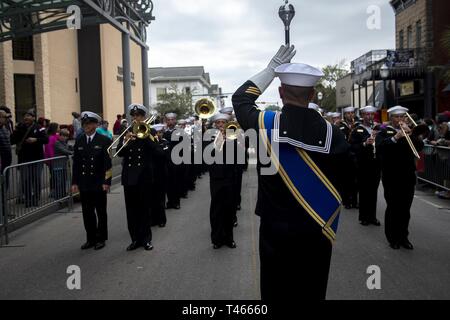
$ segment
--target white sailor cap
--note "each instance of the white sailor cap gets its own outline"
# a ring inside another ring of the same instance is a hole
[[[213,122],[219,121],[220,120],[229,121],[231,117],[228,114],[218,113],[212,117],[211,120]]]
[[[398,115],[405,114],[410,110],[401,106],[396,106],[387,110],[387,111],[389,114],[390,115]]]
[[[323,114],[324,113],[324,109],[323,109],[319,107],[318,110],[319,112]]]
[[[276,75],[280,78],[281,83],[287,85],[305,87],[314,87],[321,77],[325,76],[322,71],[316,68],[306,64],[300,63],[288,63],[279,66],[275,70]]]
[[[148,113],[148,109],[144,106],[140,104],[132,104],[128,106],[127,110],[128,114],[133,115],[131,114],[139,110],[140,111],[144,112],[146,116]]]
[[[320,108],[317,104],[313,103],[309,103],[308,108],[311,109],[318,111],[319,111]]]
[[[367,106],[360,109],[361,114],[362,113],[375,113],[379,110],[378,109],[372,106]]]
[[[189,120],[193,122],[197,119],[193,116],[192,116],[188,118],[190,119]]]
[[[192,124],[193,122],[194,121],[190,118],[186,118],[185,120],[187,124]]]
[[[179,125],[183,125],[187,123],[185,119],[180,119],[178,122]]]
[[[152,126],[153,129],[158,132],[162,131],[165,127],[165,125],[163,124],[156,124]]]
[[[338,112],[333,112],[331,117],[334,118],[341,118],[341,114]]]
[[[343,109],[343,113],[346,113],[355,112],[355,108],[352,106],[348,106],[350,107],[347,107]]]
[[[82,122],[94,122],[98,123],[103,120],[102,119],[100,116],[93,112],[87,111],[81,113],[81,118]]]
[[[169,113],[165,114],[165,116],[167,119],[176,118],[177,118],[177,114],[175,113]]]
[[[233,107],[224,107],[226,108],[222,108],[219,112],[223,114],[232,114],[233,110],[234,110]]]

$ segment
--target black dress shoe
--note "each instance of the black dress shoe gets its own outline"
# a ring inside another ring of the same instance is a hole
[[[159,224],[160,229],[161,228],[163,228],[167,225],[164,223],[163,223]]]
[[[214,244],[213,247],[213,249],[217,249],[221,248],[222,245],[216,244]]]
[[[238,221],[234,222],[233,227],[237,227],[238,226],[238,222],[236,222]]]
[[[400,245],[397,243],[390,243],[390,246],[391,248],[396,250],[400,249]]]
[[[236,243],[233,241],[229,243],[228,242],[227,247],[232,248],[236,248]]]
[[[153,244],[152,246],[151,242],[146,243],[144,245],[144,249],[147,251],[149,251],[153,249]]]
[[[132,242],[127,248],[126,250],[128,251],[132,251],[135,250],[141,246],[136,242]]]
[[[360,224],[364,226],[368,226],[370,223],[366,221],[361,221]]]
[[[99,250],[105,247],[106,245],[104,241],[100,242],[97,242],[99,243],[95,244],[94,250]]]
[[[238,205],[237,208],[238,211],[242,210],[241,209],[241,205]]]
[[[381,224],[379,220],[378,219],[374,219],[376,220],[371,221],[371,224],[375,226],[381,226]]]
[[[180,205],[175,205],[173,208],[177,210],[181,209],[180,208]]]
[[[87,242],[81,246],[81,250],[86,250],[94,247],[95,245],[95,243]]]
[[[349,205],[345,205],[345,209],[350,209],[353,208]]]
[[[404,248],[408,250],[413,250],[414,248],[410,241],[406,239],[407,240],[405,240],[401,242],[400,241],[400,245]]]

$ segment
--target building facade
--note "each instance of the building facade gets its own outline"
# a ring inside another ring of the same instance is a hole
[[[210,74],[206,72],[203,66],[189,66],[187,67],[164,67],[149,68],[150,86],[150,104],[152,108],[156,107],[159,101],[159,95],[167,93],[176,89],[179,92],[188,92],[193,95],[193,105],[197,99],[206,97],[214,100],[220,108],[223,103],[221,98],[222,90],[217,84],[211,84]]]

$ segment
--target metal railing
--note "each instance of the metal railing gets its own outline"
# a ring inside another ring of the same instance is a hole
[[[72,203],[72,196],[70,188],[71,178],[71,158],[63,156],[9,166],[4,170],[1,178],[0,191],[2,217],[0,221],[0,228],[2,226],[6,244],[8,241],[8,225],[42,211],[56,204],[67,202],[70,210]]]
[[[446,147],[435,146],[429,145],[425,145],[423,152],[423,170],[419,171],[418,176],[419,179],[425,182],[436,186],[443,189],[450,191],[450,148]]]

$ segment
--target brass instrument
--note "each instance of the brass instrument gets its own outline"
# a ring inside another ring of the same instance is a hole
[[[417,159],[420,159],[420,156],[411,139],[409,135],[407,135],[405,131],[401,125],[400,124],[400,128],[407,141],[410,148],[414,155]],[[406,115],[409,119],[410,120],[413,127],[417,127],[417,124],[407,112]]]
[[[215,148],[219,150],[220,151],[222,151],[224,143],[228,140],[235,140],[238,138],[239,134],[239,130],[241,130],[242,129],[238,122],[234,121],[228,121],[224,128],[225,136],[220,132],[219,133],[216,137],[214,143]]]
[[[149,138],[153,141],[155,141],[155,139],[151,134],[151,128],[150,124],[155,120],[157,116],[153,115],[147,119],[142,122],[138,123],[134,121],[111,145],[108,149],[108,153],[111,149],[112,151],[112,146],[118,141],[127,133],[128,133],[131,128],[134,135],[139,139],[145,139]],[[128,143],[131,139],[125,142],[121,147],[112,157],[115,158],[120,152]]]
[[[217,109],[213,101],[209,99],[205,98],[202,98],[197,101],[194,108],[195,112],[199,117],[201,119],[208,119],[210,118],[216,113]]]

